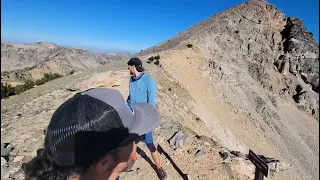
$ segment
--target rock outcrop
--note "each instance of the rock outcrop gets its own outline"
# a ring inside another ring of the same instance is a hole
[[[296,104],[300,109],[304,109],[307,113],[318,119],[319,115],[318,99],[319,83],[319,47],[316,43],[312,34],[306,30],[301,20],[297,18],[291,17],[285,18],[285,15],[275,7],[265,1],[256,0],[252,0],[236,6],[215,15],[199,23],[174,37],[155,46],[140,52],[136,55],[142,57],[154,54],[161,54],[165,58],[163,53],[170,50],[178,50],[186,49],[189,44],[193,45],[192,48],[187,48],[202,53],[203,57],[216,75],[218,72],[215,67],[220,65],[219,69],[222,69],[221,65],[233,64],[238,67],[234,71],[247,68],[247,73],[255,80],[260,83],[265,90],[273,94],[277,94],[281,96],[285,94],[290,98],[295,95],[294,89],[299,85],[303,86],[306,91],[306,104]],[[279,73],[275,75],[275,71]],[[304,83],[300,82],[301,79]]]
[[[282,31],[284,51],[288,59],[289,69],[290,73],[295,74],[293,75],[299,74],[304,81],[312,86],[312,89],[318,93],[319,91],[319,47],[316,43],[312,33],[307,31],[304,26],[300,19],[290,17],[287,19],[287,23],[283,32]]]
[[[225,139],[229,136],[223,132],[216,130],[217,121],[232,131],[238,139],[243,140],[248,147],[261,146],[262,141],[275,147],[272,151],[278,152],[284,156],[297,168],[298,176],[303,179],[311,179],[318,176],[315,172],[320,172],[315,160],[320,158],[315,154],[319,148],[317,129],[310,131],[311,126],[318,126],[319,112],[319,52],[318,47],[311,33],[308,32],[299,18],[287,17],[274,6],[263,0],[251,0],[214,15],[182,32],[174,37],[137,54],[141,58],[146,60],[150,57],[159,55],[161,68],[170,74],[188,90],[192,96],[198,99],[198,103],[203,103],[197,114],[207,125],[212,127],[216,136]],[[308,160],[300,157],[305,156],[305,152],[310,152]],[[212,112],[205,117],[204,109]],[[260,147],[259,151],[267,151],[265,147]],[[251,129],[259,136],[252,136]],[[306,125],[304,130],[299,124]]]

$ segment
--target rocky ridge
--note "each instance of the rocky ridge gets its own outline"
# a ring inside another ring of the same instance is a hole
[[[319,126],[318,121],[319,113],[317,85],[317,69],[314,63],[318,61],[318,51],[311,35],[296,18],[285,18],[284,14],[272,5],[262,0],[253,0],[236,6],[215,15],[162,43],[136,54],[146,62],[150,56],[161,56],[158,64],[146,64],[147,70],[158,82],[158,107],[163,117],[163,121],[160,128],[156,130],[155,139],[166,153],[162,154],[161,159],[172,180],[182,178],[172,164],[173,161],[184,174],[188,174],[191,179],[248,179],[253,177],[253,166],[245,158],[249,148],[267,157],[273,157],[285,163],[277,166],[288,170],[275,174],[274,179],[318,179],[319,141]],[[126,62],[122,61],[120,66],[106,64],[94,69],[90,69],[58,79],[2,101],[1,112],[3,119],[1,123],[2,142],[8,143],[15,149],[12,153],[16,156],[21,152],[29,152],[22,161],[26,161],[33,156],[36,149],[41,147],[43,142],[43,133],[54,110],[65,100],[78,91],[93,87],[106,87],[117,88],[126,96],[128,92]],[[151,169],[149,164],[144,160],[143,152],[133,171],[122,175],[123,179],[155,179],[156,175]],[[186,142],[168,143],[173,135],[180,131],[187,136]],[[11,165],[12,160],[4,166],[19,167],[18,165]],[[238,157],[232,153],[244,155]],[[143,151],[144,145],[139,145]],[[171,160],[165,154],[170,154]],[[14,173],[8,177],[13,178]]]
[[[193,100],[185,89],[184,89],[167,74],[164,76],[156,76],[161,73],[161,69],[151,66],[147,66],[148,72],[157,77],[158,87],[158,108],[162,115],[162,122],[160,127],[154,133],[163,166],[167,172],[170,179],[208,179],[214,177],[218,179],[253,179],[254,167],[251,162],[247,159],[246,154],[239,151],[235,151],[222,146],[220,141],[214,138],[211,131],[207,128],[205,124],[197,115],[192,113],[194,108],[187,103]],[[27,162],[36,155],[38,149],[43,146],[43,140],[46,132],[45,130],[54,111],[59,105],[79,91],[89,88],[98,87],[113,88],[117,89],[126,97],[128,93],[127,87],[129,78],[129,74],[126,69],[125,62],[121,64],[113,63],[83,72],[58,79],[52,81],[25,92],[17,96],[13,96],[8,99],[3,100],[1,106],[1,112],[3,119],[1,122],[2,152],[1,156],[2,162],[1,170],[2,178],[7,179],[24,179],[23,173],[21,168],[22,162]],[[131,171],[121,174],[122,179],[142,179],[146,178],[153,179],[157,178],[156,174],[152,169],[152,164],[149,164],[151,156],[144,144],[139,144],[140,150],[137,162]],[[282,160],[270,164],[272,176],[291,168],[291,165]],[[180,138],[174,138],[179,134]]]
[[[246,68],[249,75],[261,84],[265,90],[271,93],[275,93],[281,96],[285,94],[291,97],[300,93],[295,90],[298,85],[304,86],[304,94],[298,95],[306,101],[301,103],[297,102],[299,106],[317,119],[319,118],[319,112],[318,101],[312,99],[318,99],[319,79],[319,47],[316,43],[312,33],[308,32],[300,19],[292,17],[285,18],[285,15],[275,7],[265,1],[257,0],[252,0],[236,6],[215,15],[199,23],[174,37],[155,46],[138,53],[137,55],[142,57],[154,54],[160,54],[165,55],[167,50],[180,50],[185,49],[187,44],[192,44],[194,49],[196,49],[204,54],[207,65],[214,69],[220,65],[218,61],[224,61],[224,63],[235,63],[242,68]],[[273,75],[273,71],[277,71],[283,75]],[[300,79],[304,81],[301,85]],[[274,86],[275,83],[279,85]]]
[[[284,157],[297,168],[296,175],[297,179],[316,179],[319,169],[317,165],[319,145],[318,141],[319,133],[318,125],[319,113],[319,96],[318,92],[319,72],[319,50],[311,33],[307,31],[302,22],[297,18],[290,17],[286,18],[282,12],[268,2],[260,0],[251,0],[221,12],[199,23],[174,37],[155,46],[136,54],[147,62],[149,57],[158,55],[161,57],[159,67],[169,74],[185,88],[197,100],[197,104],[204,104],[195,110],[208,127],[212,127],[215,136],[225,140],[230,135],[216,129],[217,124],[221,124],[225,129],[229,129],[238,140],[242,141],[236,149],[241,149],[240,144],[244,144],[261,152],[269,153],[275,156]],[[305,153],[309,154],[307,159],[299,157],[306,157]],[[224,141],[224,145],[228,146],[228,142]],[[212,114],[206,113],[206,109]]]

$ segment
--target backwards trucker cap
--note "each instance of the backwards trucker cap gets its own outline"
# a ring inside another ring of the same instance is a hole
[[[85,166],[89,166],[95,161],[107,154],[125,145],[123,143],[134,139],[153,130],[160,125],[160,117],[159,113],[155,107],[146,103],[127,104],[120,92],[114,89],[98,88],[94,88],[76,94],[71,98],[62,104],[55,112],[52,117],[48,127],[45,139],[45,149],[48,153],[48,156],[59,166],[72,166],[76,165]]]
[[[128,62],[127,64],[131,66],[135,66],[137,70],[137,71],[142,72],[146,70],[142,67],[142,61],[138,58],[131,58]]]

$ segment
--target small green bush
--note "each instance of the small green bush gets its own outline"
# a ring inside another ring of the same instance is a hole
[[[158,55],[154,57],[155,60],[159,60],[160,58],[160,56]]]
[[[147,59],[152,62],[154,59],[154,57],[152,56]]]
[[[44,84],[45,82],[41,79],[39,79],[35,81],[35,84],[39,86],[40,85]]]
[[[193,46],[193,45],[189,43],[190,44],[187,44],[188,49],[189,48],[192,48]]]
[[[20,93],[33,88],[35,84],[33,81],[28,80],[22,85],[16,85],[18,86],[14,87],[14,91],[16,95],[19,94],[20,94]]]
[[[33,88],[35,84],[33,81],[28,80],[24,82],[26,83],[22,86],[26,87],[24,88],[28,90],[29,89]]]
[[[313,33],[312,32],[307,32],[312,36],[313,38]]]
[[[6,84],[1,83],[1,99],[7,97],[14,95],[15,95],[14,90],[16,89],[9,84],[5,83]]]
[[[55,73],[53,74],[45,73],[42,79],[40,80],[43,80],[45,82],[52,81],[50,80],[56,79],[62,77],[62,75]]]
[[[57,73],[54,73],[53,75],[53,79],[57,79],[58,78],[63,77],[63,76]]]
[[[18,85],[14,87],[14,94],[17,95],[24,91],[26,91],[25,87],[22,85]]]
[[[14,87],[13,87],[9,84],[6,83],[6,84],[1,83],[1,99],[7,97],[14,95],[16,95],[20,94],[20,93],[33,88],[36,85],[40,85],[57,78],[62,77],[62,75],[56,73],[52,74],[45,73],[43,77],[39,80],[36,80],[35,82],[28,80],[22,85],[18,85]]]
[[[159,63],[159,60],[157,60],[153,63],[156,65],[159,65],[160,61]]]

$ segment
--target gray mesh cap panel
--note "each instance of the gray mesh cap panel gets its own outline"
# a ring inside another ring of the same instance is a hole
[[[139,134],[140,132],[144,132],[144,134],[153,130],[160,125],[160,115],[158,111],[155,106],[152,105],[147,103],[135,103],[137,104],[132,104],[132,108],[134,109],[136,121],[140,122],[140,124],[137,123],[132,127],[131,132]]]
[[[129,129],[129,133],[134,133],[140,135],[142,135],[154,130],[154,129],[160,125],[160,115],[158,111],[155,107],[150,104],[146,103],[137,103],[131,105],[133,112],[130,109],[120,92],[114,89],[100,88],[96,88],[94,89],[90,89],[81,93],[84,95],[90,96],[108,104],[114,108],[117,112],[122,120],[123,125]]]
[[[135,117],[134,115],[126,104],[126,102],[123,97],[121,93],[117,90],[113,89],[101,88],[93,88],[95,89],[90,89],[81,93],[83,95],[87,95],[100,100],[108,104],[114,108],[118,113],[121,119],[124,126],[126,127],[130,130],[133,126],[135,122]]]
[[[117,111],[110,105],[96,98],[86,95],[81,95],[81,93],[77,93],[71,98],[64,102],[53,114],[47,129],[44,146],[48,155],[54,162],[60,166],[73,166],[77,158],[79,162],[79,155],[76,159],[75,153],[84,149],[89,150],[83,152],[96,152],[94,148],[90,150],[86,148],[75,149],[75,136],[80,132],[113,132],[113,134],[108,136],[103,137],[104,141],[108,143],[102,148],[97,148],[103,151],[103,153],[108,152],[118,146],[119,142],[123,141],[128,134],[123,131],[123,134],[114,132],[119,129],[124,129],[124,126]],[[99,155],[95,153],[89,153],[84,156],[93,159],[93,155]],[[87,143],[82,140],[81,139],[81,144],[86,145]],[[97,139],[93,139],[89,142],[97,142]],[[100,143],[96,143],[98,144],[90,147],[95,147]],[[118,142],[114,141],[118,138]]]

